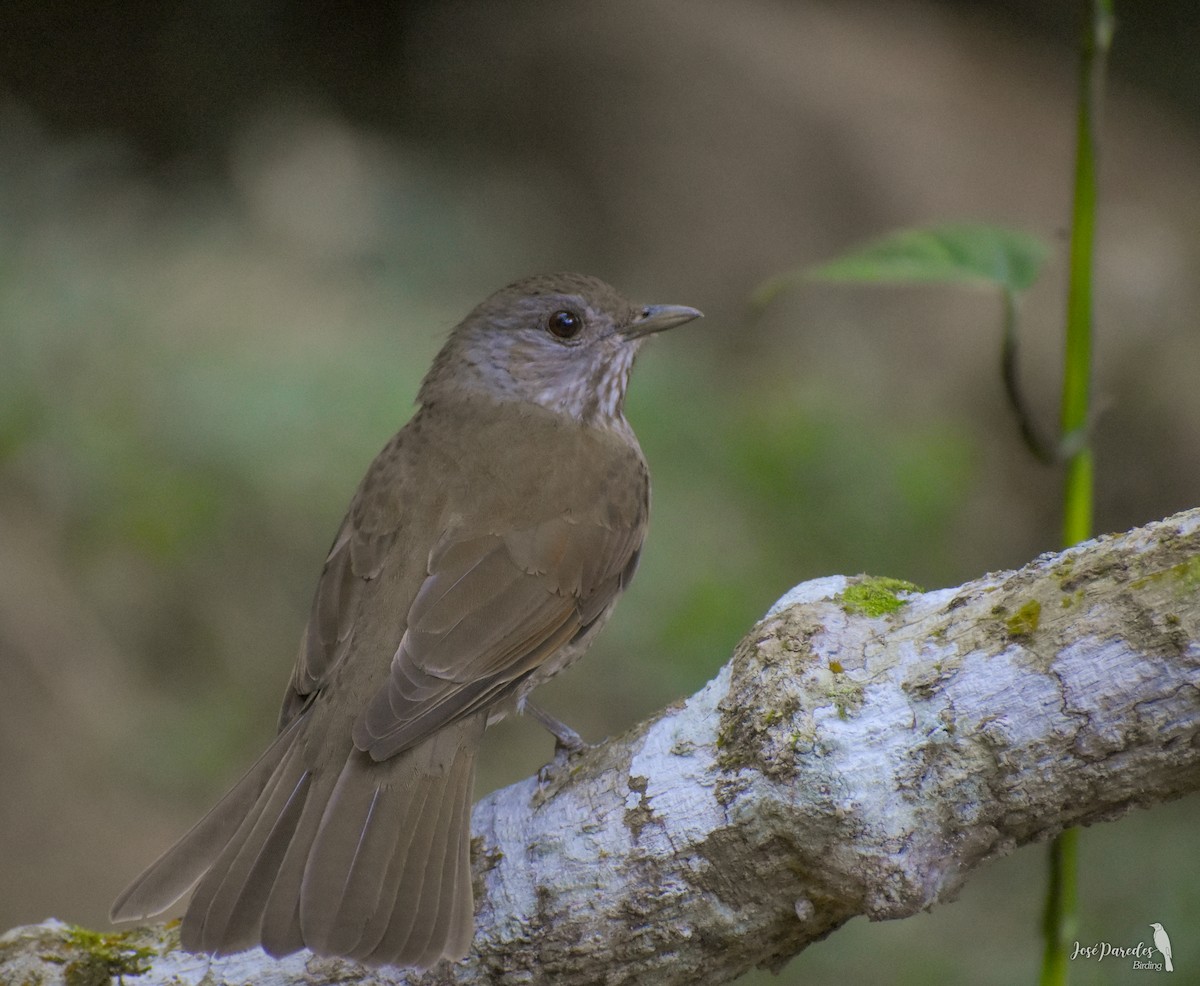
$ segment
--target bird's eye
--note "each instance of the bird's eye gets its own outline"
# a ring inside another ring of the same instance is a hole
[[[559,310],[550,315],[547,324],[548,332],[560,339],[570,339],[577,335],[583,327],[583,320],[576,313],[566,310]]]

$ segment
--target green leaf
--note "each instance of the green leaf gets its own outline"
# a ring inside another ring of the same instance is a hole
[[[754,302],[762,306],[784,289],[801,280],[865,283],[920,284],[938,283],[994,285],[1013,294],[1026,290],[1033,284],[1048,253],[1048,248],[1042,241],[1026,233],[998,226],[982,224],[948,224],[929,228],[901,230],[821,265],[783,274],[767,281],[755,292]]]

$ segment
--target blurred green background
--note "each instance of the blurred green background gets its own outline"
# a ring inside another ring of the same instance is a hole
[[[269,737],[324,552],[365,464],[408,415],[420,377],[447,330],[488,292],[528,272],[572,268],[600,274],[640,301],[697,305],[707,318],[646,348],[627,407],[654,471],[656,512],[640,575],[589,659],[544,689],[542,703],[594,740],[617,732],[709,679],[752,623],[789,586],[813,576],[867,571],[938,587],[1018,564],[1058,545],[1058,475],[1029,461],[1004,408],[998,376],[999,300],[967,292],[809,286],[752,313],[745,299],[765,277],[826,258],[895,226],[964,219],[1004,222],[1044,237],[1056,252],[1024,308],[1022,369],[1037,414],[1054,421],[1073,122],[1077,4],[620,0],[616,2],[117,3],[86,13],[63,1],[0,8],[0,868],[0,928],[51,916],[101,927],[111,898],[229,785]],[[1122,4],[1102,147],[1097,380],[1098,529],[1121,530],[1200,503],[1200,67],[1198,18],[1191,3]],[[762,982],[1033,982],[1038,970],[1043,847],[1028,848],[982,871],[957,902],[903,923],[850,925]],[[1087,831],[1082,844],[1082,940],[1136,944],[1158,920],[1171,932],[1184,979],[1200,968],[1200,868],[1194,798]],[[505,723],[484,760],[480,792],[530,774],[551,754],[551,740],[530,722]],[[1137,981],[1125,964],[1074,963],[1077,983]]]

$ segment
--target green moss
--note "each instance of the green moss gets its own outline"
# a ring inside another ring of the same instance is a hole
[[[1175,566],[1170,570],[1172,575],[1187,589],[1195,589],[1200,588],[1200,556],[1195,556]]]
[[[1010,636],[1018,638],[1027,638],[1032,636],[1038,628],[1040,620],[1041,604],[1037,599],[1031,599],[1018,608],[1004,623]]]
[[[885,577],[864,577],[847,588],[839,597],[843,610],[849,614],[860,614],[872,617],[879,617],[895,611],[902,607],[906,601],[897,597],[900,592],[921,592],[920,588],[912,583],[900,579]]]
[[[1071,607],[1084,601],[1085,597],[1085,590],[1081,587],[1077,587],[1072,583],[1063,582],[1060,586],[1062,593],[1060,600],[1060,607],[1066,609]]]
[[[131,932],[103,934],[72,925],[66,932],[62,941],[71,951],[70,955],[63,956],[64,978],[68,986],[107,986],[115,979],[120,980],[124,975],[137,976],[149,971],[148,960],[156,954],[153,949],[130,944]]]
[[[1155,584],[1167,579],[1173,580],[1185,591],[1189,592],[1200,588],[1200,556],[1195,556],[1164,570],[1156,571],[1130,582],[1130,588],[1136,591],[1142,591]]]
[[[851,714],[856,712],[862,707],[864,690],[862,685],[845,676],[838,676],[827,693],[833,704],[839,719],[846,720]]]

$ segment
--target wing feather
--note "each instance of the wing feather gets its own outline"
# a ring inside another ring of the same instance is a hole
[[[508,534],[443,539],[430,554],[429,572],[408,613],[407,628],[393,659],[387,684],[376,694],[355,726],[355,744],[379,761],[393,755],[445,725],[503,698],[561,649],[568,646],[608,609],[630,575],[640,545],[641,523],[619,528],[558,517]]]

